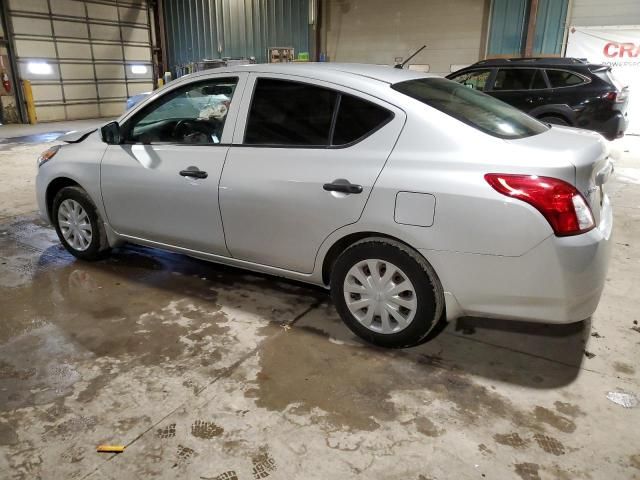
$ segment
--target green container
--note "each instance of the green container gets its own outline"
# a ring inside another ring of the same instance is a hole
[[[309,52],[299,52],[297,57],[298,61],[309,61]]]

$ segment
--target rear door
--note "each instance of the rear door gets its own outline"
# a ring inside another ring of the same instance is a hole
[[[550,103],[551,91],[548,87],[543,70],[535,68],[500,68],[497,72],[490,93],[493,96],[525,112],[528,112],[538,107]]]
[[[405,116],[403,111],[374,97],[328,83],[294,76],[252,74],[245,96],[233,143],[226,161],[220,184],[220,204],[227,245],[234,258],[303,273],[312,273],[317,251],[326,237],[338,228],[358,221],[375,182],[394,146],[404,124]]]
[[[584,100],[592,99],[596,99],[602,94],[602,90],[600,86],[588,85],[590,82],[588,78],[575,72],[567,70],[560,69],[546,68],[546,74],[552,89],[552,103],[572,107],[579,107],[579,110],[590,109],[589,101],[585,105]]]

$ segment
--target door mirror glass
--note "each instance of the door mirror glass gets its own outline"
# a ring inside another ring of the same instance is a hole
[[[120,144],[121,142],[120,126],[119,126],[118,122],[115,121],[108,123],[101,128],[101,134],[102,140],[106,143],[111,145]]]

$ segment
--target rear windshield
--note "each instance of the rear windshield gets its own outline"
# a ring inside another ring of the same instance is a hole
[[[393,89],[422,102],[488,134],[501,138],[510,139],[523,138],[539,134],[549,129],[545,125],[515,108],[486,94],[452,81],[438,78],[424,78],[401,82],[391,85]]]

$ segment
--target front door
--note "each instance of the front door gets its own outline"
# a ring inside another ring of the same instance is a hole
[[[405,116],[401,110],[364,94],[344,89],[337,90],[330,84],[282,75],[254,75],[249,83],[243,102],[242,111],[220,183],[220,204],[228,248],[234,258],[303,273],[312,273],[317,251],[326,237],[339,228],[359,219],[375,181],[391,152],[404,124]]]
[[[223,76],[211,76],[174,88],[148,104],[122,124],[123,144],[109,146],[101,162],[101,186],[104,205],[110,225],[121,235],[213,254],[227,255],[218,202],[218,184],[231,139],[241,95],[248,73]]]

